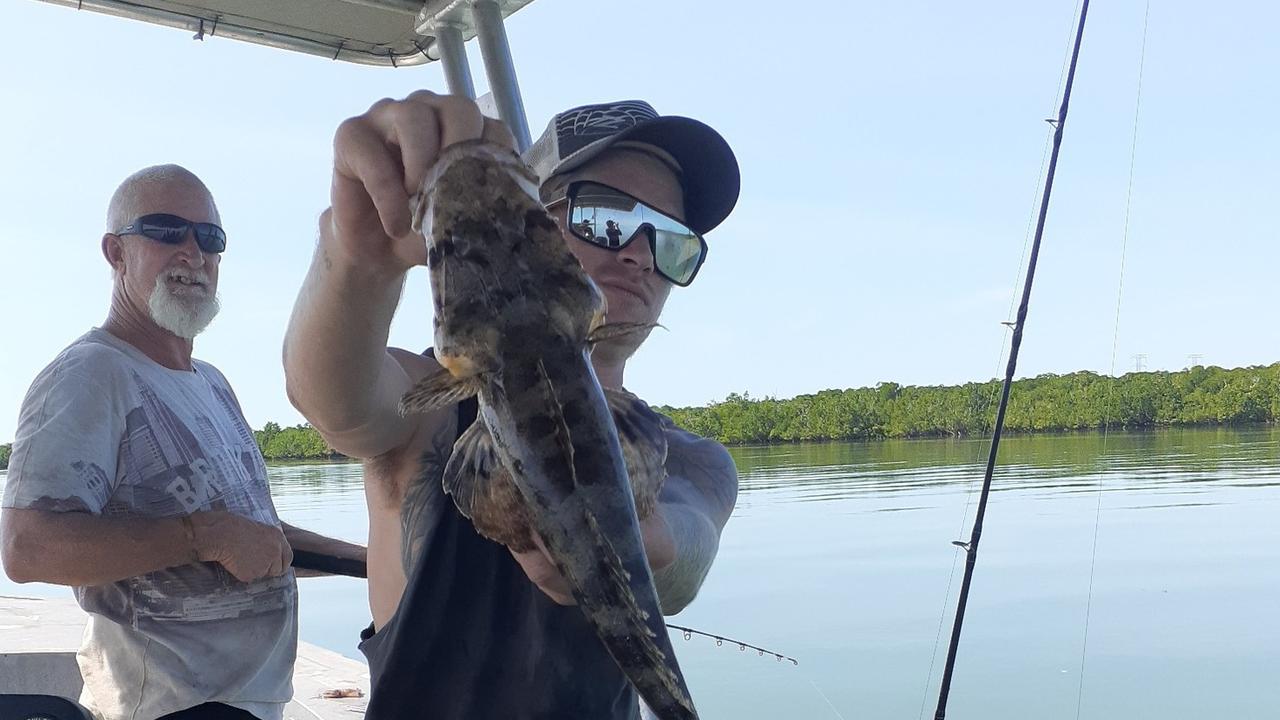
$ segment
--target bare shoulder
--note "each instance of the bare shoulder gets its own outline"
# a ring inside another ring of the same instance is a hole
[[[452,407],[413,416],[413,429],[405,443],[364,462],[364,472],[367,498],[370,504],[398,512],[411,486],[417,479],[424,453],[438,451],[445,437],[449,437],[453,431],[454,413]],[[439,370],[441,366],[429,355],[392,347],[388,349],[388,354],[404,371],[412,385],[422,378]]]
[[[416,418],[408,441],[364,462],[364,482],[369,521],[368,551],[370,608],[377,628],[386,624],[396,611],[414,563],[430,525],[433,490],[440,489],[440,476],[451,452],[456,430],[456,408],[450,407],[412,417]],[[389,347],[388,356],[402,368],[412,384],[441,368],[431,356]]]
[[[699,499],[719,526],[723,527],[735,505],[738,491],[738,473],[732,457],[726,448],[718,442],[692,433],[679,427],[669,417],[661,416],[668,443],[667,469],[669,478],[664,493],[669,499],[690,500]]]
[[[419,353],[396,347],[387,347],[388,355],[398,363],[407,375],[410,381],[415,383],[423,377],[442,368],[433,356],[428,353]]]

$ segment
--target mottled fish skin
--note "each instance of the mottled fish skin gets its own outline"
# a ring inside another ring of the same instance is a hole
[[[447,147],[414,201],[414,223],[427,240],[429,273],[435,305],[435,356],[448,373],[426,377],[401,403],[407,412],[441,406],[475,393],[495,456],[518,489],[529,521],[570,586],[581,611],[655,715],[662,720],[697,718],[667,633],[645,554],[623,453],[611,413],[589,359],[589,335],[603,310],[603,297],[570,252],[556,223],[537,200],[536,180],[512,151],[481,140]]]
[[[499,460],[487,426],[482,421],[469,427],[458,440],[443,474],[444,489],[452,495],[459,510],[472,521],[479,534],[519,552],[532,551],[536,546],[532,540],[533,526],[529,516],[529,508],[513,479]],[[605,389],[604,393],[617,428],[638,519],[643,520],[653,514],[666,475],[667,440],[659,416],[635,395],[625,391]]]

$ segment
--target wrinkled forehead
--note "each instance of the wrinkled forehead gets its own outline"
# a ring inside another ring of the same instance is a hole
[[[170,177],[132,178],[121,186],[113,196],[108,212],[108,232],[115,232],[144,215],[162,213],[177,215],[192,221],[221,223],[217,207],[209,191],[198,179],[180,176]]]
[[[177,215],[192,221],[220,223],[220,217],[215,203],[211,195],[205,187],[199,183],[186,180],[171,180],[166,182],[148,183],[140,186],[132,209],[137,216],[155,213],[167,213]]]
[[[196,221],[210,221],[217,217],[217,209],[206,186],[196,175],[180,165],[170,163],[150,166],[140,169],[124,179],[116,188],[108,204],[108,223],[107,232],[111,232],[136,219],[139,215],[157,212],[168,212],[180,215],[175,209],[180,207],[198,217],[189,218]]]

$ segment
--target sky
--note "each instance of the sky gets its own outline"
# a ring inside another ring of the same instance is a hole
[[[1076,9],[1074,0],[882,3],[815,0],[795,14],[720,0],[602,3],[589,0],[536,0],[506,23],[533,135],[556,111],[588,102],[641,97],[664,113],[697,117],[718,129],[735,149],[742,169],[742,195],[733,216],[709,235],[710,257],[693,286],[672,292],[662,324],[627,368],[627,386],[653,404],[702,405],[736,392],[779,397],[887,382],[923,385],[983,380],[1003,374],[1006,335],[1040,184]],[[230,242],[220,270],[221,314],[196,342],[196,356],[219,366],[235,388],[251,426],[302,422],[285,397],[279,349],[291,307],[313,251],[317,216],[327,206],[334,129],[381,98],[445,87],[440,67],[369,68],[164,28],[30,0],[0,1],[0,300],[7,337],[0,347],[0,443],[12,439],[20,404],[31,380],[59,351],[107,316],[111,275],[99,249],[108,198],[121,179],[147,164],[178,162],[203,177],[218,202]],[[1203,363],[1231,367],[1280,361],[1272,320],[1278,233],[1273,219],[1280,151],[1274,71],[1280,64],[1280,6],[1259,2],[1157,2],[1150,9],[1139,100],[1145,1],[1095,3],[1090,11],[1018,373],[1132,370],[1140,353],[1147,369],[1181,369],[1197,354]],[[391,343],[416,350],[431,344],[430,299],[425,273],[413,271],[392,330]],[[475,42],[467,45],[478,92],[487,90]]]

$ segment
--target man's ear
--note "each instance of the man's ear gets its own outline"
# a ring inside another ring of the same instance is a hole
[[[120,236],[111,233],[107,233],[103,235],[101,243],[101,249],[103,256],[116,272],[122,272],[124,268],[124,252],[122,240]]]

